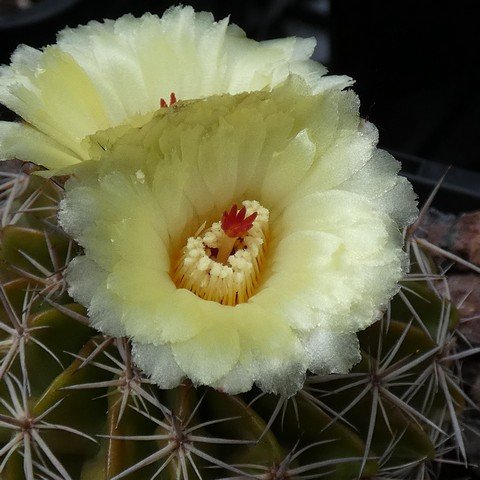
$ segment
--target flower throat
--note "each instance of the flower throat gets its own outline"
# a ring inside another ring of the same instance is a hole
[[[186,288],[201,298],[232,306],[245,302],[253,295],[258,284],[264,259],[268,227],[269,212],[256,201],[243,201],[240,210],[234,204],[230,210],[224,212],[220,221],[213,223],[211,227],[205,230],[203,225],[198,233],[188,238],[179,260],[175,266],[172,276],[174,281],[178,288]]]

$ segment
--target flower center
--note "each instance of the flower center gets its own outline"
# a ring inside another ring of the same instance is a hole
[[[258,284],[264,256],[268,227],[269,212],[256,201],[243,201],[240,211],[234,204],[230,210],[223,213],[221,221],[213,223],[211,227],[205,230],[204,224],[194,236],[189,237],[173,273],[173,279],[178,288],[186,288],[201,298],[232,306],[246,302],[253,294]]]

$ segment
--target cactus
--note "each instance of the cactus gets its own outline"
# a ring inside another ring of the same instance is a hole
[[[159,389],[132,363],[128,338],[109,338],[90,328],[86,312],[67,295],[63,270],[79,249],[56,224],[57,203],[62,196],[62,178],[47,180],[28,174],[15,163],[3,169],[0,188],[1,210],[0,369],[0,475],[2,479],[79,479],[83,480],[172,478],[233,479],[254,478],[268,480],[319,478],[331,479],[436,478],[443,461],[467,463],[461,410],[475,406],[464,391],[461,376],[461,360],[475,352],[456,329],[457,313],[448,296],[445,277],[437,271],[428,254],[428,244],[416,235],[418,222],[406,232],[406,244],[412,259],[412,270],[381,320],[359,334],[363,359],[347,375],[309,376],[302,390],[289,399],[254,391],[234,397],[209,388],[196,388],[187,382],[169,391]]]

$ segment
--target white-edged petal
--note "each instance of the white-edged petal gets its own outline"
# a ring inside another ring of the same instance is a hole
[[[79,256],[71,261],[67,269],[66,278],[69,286],[68,290],[70,295],[78,302],[88,307],[88,312],[92,325],[99,330],[107,334],[114,336],[124,336],[126,333],[121,322],[122,312],[121,299],[112,293],[107,287],[107,281],[108,273],[102,269],[94,262],[87,257],[83,256]]]
[[[341,374],[347,373],[353,366],[361,360],[359,344],[357,337],[355,333],[339,333],[321,329],[322,328],[316,328],[301,336],[301,340],[308,358],[308,369],[313,372],[319,374],[328,374],[332,373]]]
[[[211,384],[217,381],[231,371],[235,365],[240,355],[240,343],[237,332],[227,325],[216,325],[213,330],[206,329],[191,339],[186,341],[173,344],[172,349],[174,357],[179,366],[194,383],[203,384]]]
[[[174,358],[171,349],[168,345],[157,345],[145,343],[140,343],[132,341],[132,352],[134,361],[138,367],[148,373],[149,377],[161,388],[166,389],[174,388],[180,384],[185,374],[178,365]]]

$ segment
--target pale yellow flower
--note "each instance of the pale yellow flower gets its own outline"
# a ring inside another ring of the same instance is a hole
[[[92,22],[85,26],[60,31],[56,44],[40,51],[26,46],[20,46],[13,55],[11,65],[0,69],[0,102],[21,116],[25,123],[0,122],[0,158],[19,158],[45,166],[50,170],[47,174],[71,172],[73,166],[89,158],[89,135],[122,124],[142,124],[159,108],[161,99],[168,99],[173,91],[178,99],[195,99],[223,93],[233,94],[270,88],[282,82],[291,73],[299,75],[315,88],[326,69],[309,59],[315,44],[314,40],[292,38],[260,42],[247,39],[242,30],[225,19],[216,23],[210,13],[195,13],[191,7],[173,7],[160,18],[149,13],[138,19],[128,15],[116,21]],[[328,77],[330,82],[349,83],[346,77]]]
[[[376,128],[358,118],[358,98],[345,88],[352,83],[348,77],[324,76],[326,68],[310,60],[315,41],[290,38],[258,43],[246,38],[241,30],[224,20],[216,24],[209,13],[196,13],[189,7],[174,7],[161,18],[149,14],[137,19],[130,16],[60,32],[57,43],[40,51],[22,45],[0,73],[0,101],[23,118],[23,123],[0,122],[0,157],[16,157],[46,166],[46,175],[76,172],[68,185],[60,217],[63,227],[85,248],[85,254],[75,259],[67,270],[71,295],[88,308],[92,324],[105,333],[132,337],[136,362],[163,388],[175,386],[184,378],[233,393],[249,390],[255,381],[262,390],[290,395],[300,388],[307,370],[318,373],[345,372],[360,358],[355,332],[373,323],[394,292],[406,265],[399,229],[413,220],[416,211],[411,186],[397,174],[399,165],[388,154],[376,149]]]
[[[163,388],[174,387],[184,378],[233,393],[249,390],[254,382],[265,391],[289,395],[301,388],[307,370],[318,373],[345,372],[360,358],[356,332],[374,323],[397,288],[397,283],[407,267],[399,229],[412,221],[417,212],[410,184],[397,174],[400,165],[387,153],[376,149],[377,130],[358,116],[358,99],[352,91],[342,90],[346,83],[324,77],[308,82],[295,75],[271,89],[243,94],[211,96],[160,109],[140,126],[120,127],[92,136],[88,154],[101,161],[88,163],[70,180],[60,216],[61,225],[85,248],[85,254],[73,260],[68,272],[71,296],[87,306],[93,325],[105,333],[132,337],[136,363]]]

